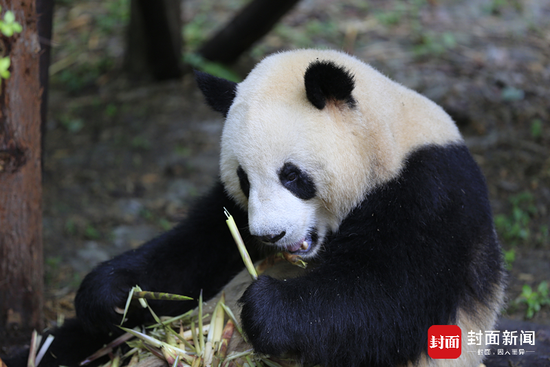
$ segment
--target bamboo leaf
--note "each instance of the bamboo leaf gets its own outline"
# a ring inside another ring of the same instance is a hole
[[[48,336],[40,349],[36,357],[36,359],[35,361],[37,366],[39,365],[41,360],[49,348],[55,337],[52,335],[48,335]]]
[[[192,320],[191,325],[191,327],[192,339],[195,346],[195,350],[198,356],[199,355],[201,354],[200,343],[199,344],[197,333],[194,322]]]
[[[126,303],[122,317],[122,319],[120,324],[121,326],[124,322],[132,300],[133,298],[133,294],[138,287],[137,284],[134,288],[133,286],[129,293]]]
[[[160,326],[168,325],[174,322],[188,317],[192,314],[193,310],[189,310],[189,311],[181,315],[180,315],[166,319],[160,323],[153,324],[146,327],[146,329],[150,329],[159,327]]]
[[[159,348],[161,348],[163,344],[162,342],[150,336],[135,330],[119,326],[120,328],[126,332],[131,334],[136,337],[153,346]]]
[[[83,366],[100,358],[112,352],[114,348],[115,348],[134,337],[135,335],[129,332],[127,332],[120,336],[109,343],[105,346],[94,353],[81,362],[79,365]],[[124,330],[134,330],[130,329],[123,329]]]
[[[287,252],[282,252],[281,254],[285,260],[286,260],[292,264],[304,269],[307,268],[307,263],[302,259],[301,255],[291,254]]]
[[[27,367],[36,367],[36,355],[38,346],[40,342],[40,337],[35,329],[32,333],[27,363]]]
[[[238,358],[245,357],[252,354],[253,353],[253,349],[248,349],[248,350],[240,352],[230,354],[225,360],[224,362],[230,361]]]
[[[222,304],[222,306],[226,312],[233,322],[235,327],[237,330],[241,335],[246,342],[246,337],[235,316],[231,310],[224,304]]]
[[[199,336],[198,334],[200,349],[201,353],[204,353],[205,343],[203,332],[203,325],[202,312],[203,302],[202,291],[201,289],[199,297],[198,314],[198,320]]]

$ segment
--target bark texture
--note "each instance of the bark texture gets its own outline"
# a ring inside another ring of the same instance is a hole
[[[28,338],[28,331],[34,329],[42,330],[43,284],[43,273],[41,197],[41,169],[40,116],[41,94],[39,75],[40,44],[37,29],[36,5],[34,1],[12,1],[0,0],[2,11],[10,10],[14,12],[16,20],[23,26],[22,32],[8,38],[2,36],[3,56],[11,56],[11,77],[7,80],[3,80],[0,92],[0,345],[14,342],[23,336]]]

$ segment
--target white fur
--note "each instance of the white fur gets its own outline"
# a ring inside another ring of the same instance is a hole
[[[236,97],[229,111],[222,135],[221,154],[221,178],[230,196],[249,212],[250,231],[254,235],[277,234],[286,230],[286,235],[276,244],[285,247],[302,240],[313,225],[318,229],[321,242],[327,232],[336,230],[343,219],[374,187],[397,176],[408,153],[420,146],[428,144],[448,144],[462,139],[454,123],[442,109],[426,98],[392,81],[354,57],[336,51],[300,50],[271,55],[257,65],[243,82],[238,85]],[[304,83],[304,75],[308,66],[316,60],[331,61],[352,73],[355,79],[355,88],[352,93],[358,105],[354,110],[343,104],[330,103],[322,110],[318,110],[307,100]],[[317,190],[316,198],[301,201],[280,184],[277,173],[285,162],[292,162],[313,177]],[[239,165],[246,171],[251,185],[249,200],[242,193],[236,171]]]

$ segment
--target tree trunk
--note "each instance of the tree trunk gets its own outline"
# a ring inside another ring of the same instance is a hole
[[[11,56],[11,76],[6,80],[2,80],[0,91],[0,345],[15,341],[23,335],[28,338],[28,331],[34,329],[42,330],[43,284],[43,256],[42,252],[40,134],[40,111],[41,93],[39,79],[39,69],[40,47],[37,31],[37,22],[35,2],[0,0],[3,12],[10,10],[14,12],[16,20],[23,26],[22,32],[8,38],[2,37],[4,56]]]
[[[229,64],[234,63],[243,52],[250,48],[253,44],[270,31],[273,27],[299,0],[253,0],[233,19],[211,39],[199,49],[198,53],[208,60]]]
[[[181,11],[181,0],[131,0],[130,23],[128,27],[127,45],[125,57],[125,70],[134,77],[141,79],[152,78],[156,80],[162,80],[178,78],[182,76],[182,49],[183,45]]]
[[[47,121],[48,92],[49,86],[49,72],[51,49],[51,43],[53,19],[54,0],[36,0],[36,11],[38,20],[37,25],[39,40],[41,48],[40,55],[40,64],[39,68],[40,78],[40,85],[42,91],[40,113],[41,117],[41,160],[42,168],[44,165],[44,155],[45,137]]]

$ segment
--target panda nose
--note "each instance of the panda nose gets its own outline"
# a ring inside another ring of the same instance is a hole
[[[277,234],[269,234],[265,235],[257,236],[258,239],[264,242],[273,243],[277,242],[279,240],[285,236],[286,232],[287,231],[282,231],[281,233]]]

